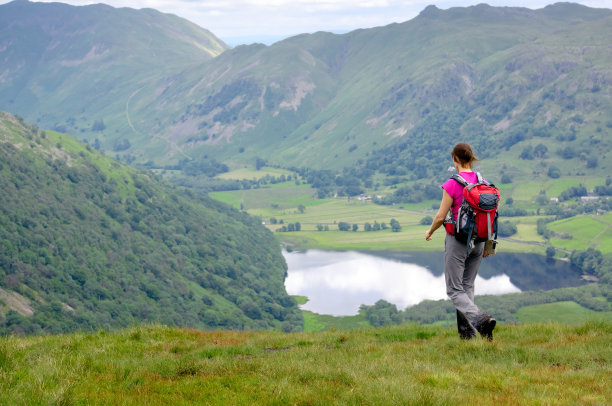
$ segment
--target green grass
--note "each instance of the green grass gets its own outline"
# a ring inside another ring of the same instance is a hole
[[[548,224],[548,229],[560,236],[564,235],[571,236],[571,238],[551,238],[551,242],[555,247],[559,247],[570,250],[585,250],[590,247],[598,249],[603,253],[612,253],[612,225],[609,215],[603,216],[580,215]]]
[[[601,321],[612,322],[612,312],[597,312],[586,308],[572,301],[559,302],[521,307],[516,314],[522,322],[532,323],[551,322],[557,322],[567,324],[580,324],[586,321]]]
[[[331,329],[342,330],[352,330],[362,328],[367,328],[371,327],[364,315],[360,314],[352,316],[339,316],[323,315],[307,311],[302,311],[304,319],[304,332],[318,332]]]
[[[275,177],[279,177],[282,175],[294,175],[294,173],[290,171],[278,168],[264,167],[259,170],[255,170],[254,168],[246,167],[242,167],[219,175],[216,177],[224,179],[251,180],[255,180],[260,179],[268,175]]]
[[[347,331],[284,334],[275,332],[205,332],[156,326],[142,326],[111,333],[78,334],[24,338],[0,337],[0,403],[15,405],[44,404],[130,405],[195,404],[226,405],[326,405],[330,404],[373,405],[469,405],[473,404],[528,405],[594,405],[605,404],[612,396],[612,385],[608,379],[612,371],[612,324],[608,322],[591,322],[575,326],[557,324],[499,325],[493,343],[478,339],[466,342],[459,339],[454,328],[408,325]]]
[[[275,207],[283,210],[291,208],[296,208],[300,205],[313,205],[314,200],[315,190],[306,185],[296,185],[292,182],[285,182],[287,183],[255,189],[218,192],[209,193],[211,197],[231,205],[236,208],[241,208],[241,203],[243,209],[254,215],[273,215],[278,211]]]

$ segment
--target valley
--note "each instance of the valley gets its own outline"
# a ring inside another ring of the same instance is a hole
[[[498,307],[500,321],[518,322],[521,308],[567,302],[604,315],[610,311],[611,209],[612,61],[608,43],[612,11],[563,2],[535,10],[481,5],[443,10],[431,5],[410,21],[338,35],[324,32],[295,36],[268,46],[257,44],[230,48],[207,30],[175,16],[150,10],[118,9],[104,5],[76,6],[19,1],[0,5],[0,53],[6,66],[0,84],[0,109],[4,118],[2,180],[10,202],[4,209],[0,310],[5,333],[32,334],[125,326],[135,320],[201,328],[300,330],[304,318],[329,328],[335,321],[299,311],[296,302],[283,291],[287,268],[280,252],[308,249],[429,253],[444,250],[441,231],[428,243],[422,237],[440,201],[439,185],[449,176],[449,148],[458,141],[469,141],[478,153],[478,169],[502,191],[499,253],[569,263],[578,275],[591,284],[479,299]],[[356,318],[356,325],[379,325],[382,312],[391,312],[394,322],[450,323],[448,301],[427,302],[399,311],[387,302],[367,307]],[[36,33],[26,45],[19,34],[24,31]],[[33,318],[14,303],[31,305]],[[511,259],[519,266],[528,266],[527,260]],[[73,31],[88,33],[74,39]]]

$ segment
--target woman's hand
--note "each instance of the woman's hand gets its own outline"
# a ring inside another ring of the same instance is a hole
[[[438,212],[434,218],[430,227],[425,233],[425,237],[426,241],[430,241],[434,232],[441,226],[443,225],[445,218],[451,207],[453,200],[446,190],[443,190],[443,197]]]

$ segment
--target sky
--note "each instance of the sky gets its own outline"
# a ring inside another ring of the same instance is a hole
[[[167,13],[178,15],[207,29],[231,46],[258,42],[269,44],[293,35],[323,31],[338,33],[344,33],[360,28],[368,28],[406,21],[415,17],[428,5],[433,4],[442,9],[475,5],[484,2],[493,6],[526,7],[532,9],[539,9],[558,0],[384,0],[96,0],[64,0],[60,2],[75,5],[84,5],[98,3],[105,3],[114,7],[151,8]],[[596,8],[612,8],[612,0],[574,0],[573,2]],[[0,4],[7,3],[10,0],[0,0]]]

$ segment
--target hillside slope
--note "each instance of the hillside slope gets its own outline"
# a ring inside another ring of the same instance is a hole
[[[121,118],[113,127],[108,149],[112,149],[131,131],[129,119],[125,113],[131,98],[146,83],[170,76],[190,65],[211,59],[230,48],[210,32],[181,18],[151,9],[136,10],[127,8],[115,8],[102,4],[77,7],[59,3],[43,3],[18,0],[0,6],[0,57],[2,64],[0,71],[0,109],[20,115],[44,128],[53,128],[73,134],[88,133],[92,143],[105,124]]]
[[[207,333],[156,326],[143,326],[109,334],[104,332],[33,338],[0,337],[0,403],[21,404],[44,403],[56,404],[129,405],[152,404],[268,405],[273,404],[464,405],[484,404],[505,405],[604,405],[612,396],[612,386],[609,377],[612,372],[612,325],[608,323],[588,323],[572,327],[557,324],[503,325],[497,328],[494,343],[481,340],[460,341],[454,329],[409,325],[364,330],[301,334],[216,332]]]
[[[205,36],[194,45],[173,33],[197,30],[183,20],[149,10],[114,9],[106,6],[72,7],[19,1],[2,6],[2,15],[14,17],[0,35],[0,54],[11,68],[2,73],[0,95],[17,94],[0,100],[0,106],[41,126],[66,130],[125,162],[182,169],[188,161],[206,166],[211,158],[230,164],[254,163],[256,158],[285,167],[338,169],[355,166],[392,175],[407,174],[420,180],[443,174],[448,165],[448,147],[459,139],[472,143],[483,158],[504,156],[505,172],[524,179],[553,172],[564,176],[609,174],[612,167],[607,155],[612,148],[612,56],[608,43],[612,33],[612,10],[591,8],[563,2],[537,10],[483,5],[443,10],[430,6],[412,21],[337,35],[323,32],[296,36],[269,46],[260,45],[240,46],[220,53],[226,47]],[[63,27],[62,36],[38,28],[35,17],[39,7],[49,7],[42,27]],[[106,15],[127,22],[104,29]],[[523,155],[545,159],[512,165]],[[155,18],[155,31],[145,23]],[[88,15],[87,24],[64,23],[83,20]],[[87,35],[74,36],[86,28]]]
[[[185,70],[180,77],[153,84],[135,95],[132,115],[139,131],[170,139],[189,150],[189,158],[197,159],[205,155],[228,161],[252,162],[258,156],[284,166],[339,168],[362,161],[364,166],[389,172],[385,165],[426,176],[416,170],[428,166],[433,174],[446,169],[448,149],[458,138],[472,142],[484,156],[496,155],[506,149],[541,143],[577,150],[573,164],[585,168],[583,153],[591,153],[599,160],[601,173],[611,170],[604,155],[610,148],[612,101],[612,56],[608,47],[612,24],[612,11],[559,3],[536,11],[518,8],[496,8],[485,5],[445,10],[429,7],[412,21],[340,35],[321,33],[297,36],[267,47],[260,45],[238,47],[201,66]],[[136,148],[130,152],[138,161],[175,162],[184,158],[179,152],[170,157],[157,150]],[[152,111],[156,111],[156,120],[147,119]]]
[[[254,329],[300,329],[302,324],[301,315],[294,300],[287,296],[284,286],[286,266],[275,238],[256,219],[206,197],[194,195],[161,182],[154,176],[120,164],[66,135],[38,129],[11,115],[0,113],[0,187],[3,197],[0,213],[0,333],[49,333],[127,326],[146,321],[201,328]]]

